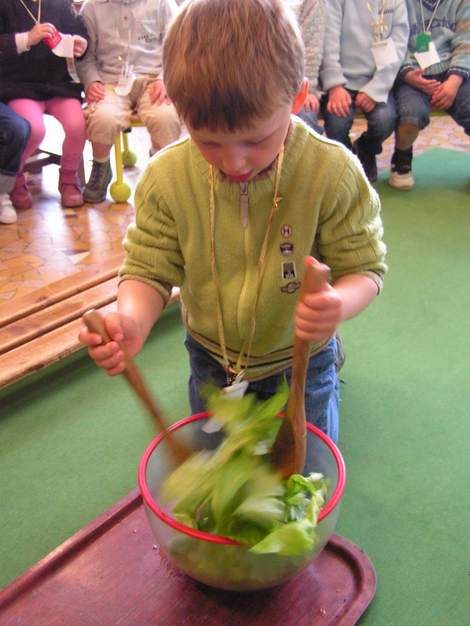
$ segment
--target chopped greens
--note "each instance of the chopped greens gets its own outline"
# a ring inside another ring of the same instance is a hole
[[[296,474],[285,481],[271,463],[269,453],[280,425],[277,415],[286,406],[288,391],[286,383],[268,400],[260,401],[252,393],[236,400],[223,395],[213,387],[206,391],[209,410],[213,416],[212,420],[222,424],[225,436],[217,449],[197,452],[171,474],[163,485],[162,498],[172,509],[175,519],[191,528],[231,538],[243,544],[243,548],[211,544],[180,535],[169,549],[174,556],[187,561],[181,565],[185,571],[217,566],[217,550],[224,548],[225,557],[220,564],[226,573],[229,553],[240,552],[236,559],[241,560],[237,567],[237,577],[244,578],[242,562],[256,568],[256,560],[247,555],[275,555],[276,563],[288,572],[311,554],[317,541],[315,529],[318,515],[325,501],[328,484],[321,474],[315,473],[304,476]],[[293,557],[296,563],[283,563],[278,557]]]

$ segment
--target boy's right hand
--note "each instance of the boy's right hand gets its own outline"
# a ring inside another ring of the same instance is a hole
[[[49,23],[38,23],[28,32],[28,45],[30,48],[36,45],[45,38],[54,36],[55,29],[53,25]]]
[[[90,357],[94,360],[97,366],[105,369],[106,373],[112,376],[120,374],[125,370],[125,358],[123,348],[129,357],[133,357],[141,348],[143,344],[143,340],[140,334],[136,322],[131,318],[118,313],[110,313],[104,319],[104,323],[108,334],[112,340],[105,343],[98,334],[89,332],[87,328],[83,327],[79,334],[79,338],[82,343],[87,346]]]
[[[423,92],[429,96],[431,96],[434,92],[440,85],[440,81],[433,79],[428,79],[424,77],[422,69],[415,69],[407,72],[404,77],[405,82],[418,90]]]
[[[96,103],[102,100],[105,96],[105,87],[103,83],[99,81],[94,81],[88,85],[85,91],[85,96],[87,104]]]
[[[340,117],[344,117],[349,114],[352,101],[351,95],[349,93],[343,86],[339,85],[329,89],[328,96],[327,109],[329,113],[333,114]]]

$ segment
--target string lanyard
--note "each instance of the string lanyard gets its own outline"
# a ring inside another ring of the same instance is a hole
[[[27,6],[23,0],[19,0],[27,12],[35,23],[35,24],[39,24],[41,20],[41,12],[42,0],[38,0],[38,13],[37,18],[36,18]]]
[[[423,31],[417,35],[416,42],[416,52],[428,52],[431,41],[431,26],[441,1],[442,0],[437,0],[436,4],[427,25],[427,27],[425,22],[423,0],[420,0],[420,7]]]
[[[209,215],[211,258],[211,272],[216,291],[217,302],[216,306],[218,335],[223,357],[224,366],[228,384],[241,381],[247,369],[253,341],[256,323],[256,313],[261,283],[265,267],[269,235],[273,218],[281,199],[278,195],[284,152],[284,146],[282,146],[277,159],[272,204],[260,253],[258,265],[257,282],[252,309],[250,327],[248,338],[248,347],[246,354],[244,367],[242,367],[243,349],[241,349],[235,366],[232,368],[228,359],[222,315],[220,281],[216,266],[215,239],[215,203],[214,180],[214,168],[210,166],[208,175],[209,189]],[[246,344],[244,340],[242,347]]]
[[[441,0],[437,0],[437,1],[426,28],[424,13],[424,9],[423,0],[420,0],[420,8],[423,27],[423,32],[430,34],[431,29],[431,25],[433,21],[438,8],[440,4]]]
[[[381,0],[380,7],[378,11],[378,18],[376,21],[374,18],[374,10],[369,0],[367,0],[366,4],[369,11],[372,17],[372,21],[371,23],[373,31],[375,41],[381,41],[384,39],[385,27],[384,12],[385,14],[385,0]]]

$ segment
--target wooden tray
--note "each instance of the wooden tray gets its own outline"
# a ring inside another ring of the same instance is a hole
[[[335,534],[319,557],[305,570],[284,585],[273,589],[249,593],[226,592],[205,587],[174,569],[156,547],[144,511],[140,495],[134,491],[39,562],[0,593],[0,625],[17,626],[29,624],[36,626],[269,626],[349,626],[355,624],[373,598],[376,586],[375,570],[367,557],[355,544]]]

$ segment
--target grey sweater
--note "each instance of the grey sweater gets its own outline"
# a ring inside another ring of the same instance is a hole
[[[162,44],[165,31],[177,8],[175,0],[87,0],[81,13],[86,25],[90,39],[86,57],[77,64],[78,74],[86,89],[90,83],[97,81],[110,84],[117,84],[124,63],[129,62],[136,76],[149,75],[162,78]]]

